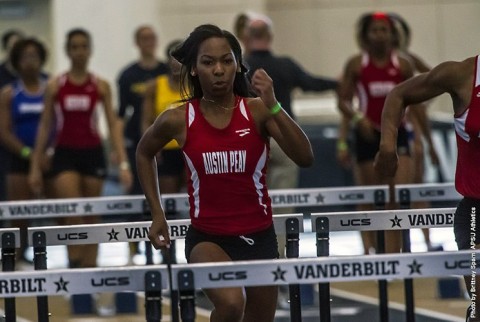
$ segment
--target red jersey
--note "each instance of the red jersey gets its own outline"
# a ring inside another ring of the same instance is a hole
[[[80,85],[73,84],[69,79],[67,73],[59,77],[59,89],[56,97],[57,131],[56,145],[60,147],[75,148],[90,148],[99,146],[101,142],[100,136],[97,127],[97,120],[95,110],[98,102],[99,96],[97,80],[94,75],[89,74],[87,81]]]
[[[187,167],[191,225],[199,230],[208,233],[219,235],[239,235],[251,233],[263,230],[269,227],[272,223],[271,201],[268,194],[266,183],[266,170],[269,151],[269,144],[257,131],[255,123],[243,98],[237,97],[236,104],[230,123],[223,129],[214,128],[203,116],[199,106],[199,100],[193,100],[187,104],[186,115],[186,139],[183,149],[184,157]]]
[[[479,169],[480,161],[480,74],[480,63],[477,55],[476,59],[473,88],[469,105],[461,115],[455,115],[454,120],[458,151],[458,155],[456,169],[455,183],[457,191],[463,196],[473,198],[480,199],[480,173]]]
[[[363,53],[362,57],[360,77],[357,82],[357,91],[360,109],[364,114],[373,124],[380,131],[381,117],[385,99],[388,94],[396,85],[405,80],[400,69],[399,59],[396,53],[392,51],[389,61],[385,66],[379,67],[372,63],[368,53]]]

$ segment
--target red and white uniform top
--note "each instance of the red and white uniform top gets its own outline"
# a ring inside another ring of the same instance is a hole
[[[475,65],[474,80],[470,103],[462,114],[454,116],[454,121],[458,150],[458,155],[456,168],[455,183],[457,191],[463,196],[473,198],[480,199],[480,173],[479,169],[480,163],[480,61],[477,55]]]
[[[97,117],[96,108],[99,98],[97,79],[94,75],[89,74],[88,78],[83,84],[79,85],[73,84],[66,73],[59,77],[59,87],[56,99],[56,115],[57,127],[56,146],[70,148],[90,148],[100,146],[101,140],[97,125]]]
[[[388,63],[384,66],[376,66],[371,60],[370,56],[365,51],[362,55],[361,68],[360,76],[357,82],[357,92],[359,100],[359,106],[364,115],[370,120],[377,130],[380,130],[381,118],[385,99],[389,92],[398,84],[405,80],[405,78],[402,74],[398,56],[393,50]]]
[[[203,232],[219,235],[241,235],[261,231],[271,226],[272,220],[271,200],[268,194],[266,183],[266,174],[269,151],[269,143],[258,132],[254,121],[244,98],[236,97],[236,103],[230,123],[223,129],[214,128],[203,116],[199,106],[199,100],[193,100],[187,103],[186,114],[186,139],[183,150],[188,176],[188,191],[190,207],[190,215],[192,226]]]

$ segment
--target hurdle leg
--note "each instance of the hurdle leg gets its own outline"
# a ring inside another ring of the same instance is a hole
[[[414,303],[414,292],[413,279],[407,277],[404,281],[405,298],[406,310],[406,322],[415,322]],[[409,209],[411,204],[410,191],[407,189],[400,189],[399,193],[400,209]],[[411,253],[411,249],[410,230],[402,230],[402,247],[404,253]]]
[[[318,217],[315,223],[316,227],[317,249],[317,257],[329,257],[329,221],[327,217]],[[331,298],[330,293],[330,283],[319,283],[319,300],[320,322],[331,322],[331,315],[330,302]]]
[[[180,301],[180,313],[182,322],[194,322],[196,317],[195,308],[195,293],[194,276],[192,270],[182,270],[178,272],[177,280],[178,278],[178,289]]]
[[[286,237],[287,241],[286,246],[286,258],[299,258],[299,222],[297,218],[290,218],[286,220]],[[300,284],[290,284],[289,287],[290,307],[290,311],[291,321],[295,321],[302,322],[301,311]]]
[[[2,245],[2,272],[10,272],[15,270],[15,247],[16,249],[15,241],[15,237],[13,233],[4,233],[2,236],[1,247]],[[16,322],[16,302],[15,298],[4,298],[5,308],[5,322]]]
[[[162,314],[161,301],[161,292],[162,288],[161,283],[161,275],[159,271],[150,271],[145,274],[145,306],[146,322],[157,322],[161,321]]]
[[[170,247],[163,252],[165,257],[165,260],[167,264],[167,268],[169,287],[170,292],[171,308],[171,321],[174,322],[179,322],[179,310],[178,305],[179,307],[178,291],[173,289],[172,273],[172,269],[171,267],[173,259],[172,254],[175,250],[173,250],[175,249]]]
[[[383,279],[378,281],[379,299],[379,304],[380,322],[389,322],[388,301],[388,288],[387,281]],[[385,191],[381,190],[376,190],[374,193],[374,201],[376,210],[381,210],[385,209],[386,202]],[[385,254],[385,231],[376,231],[377,243],[377,254]]]
[[[383,279],[378,281],[379,295],[380,322],[389,322],[388,301],[388,286],[387,281]],[[384,231],[377,231],[377,250],[378,254],[385,254],[385,235]]]
[[[46,242],[46,235],[42,230],[33,234],[34,260],[34,270],[47,270]],[[38,322],[49,322],[48,296],[37,296]]]

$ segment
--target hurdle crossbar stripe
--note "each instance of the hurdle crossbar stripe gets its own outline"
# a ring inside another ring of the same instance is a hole
[[[165,265],[156,265],[155,267],[151,266],[125,267],[97,268],[73,269],[66,269],[42,271],[2,273],[0,276],[0,297],[18,297],[35,296],[58,295],[81,294],[91,294],[102,292],[141,291],[145,290],[145,274],[153,270],[161,272],[162,285],[168,285],[167,280],[167,271]]]
[[[397,200],[400,200],[399,191],[403,189],[407,189],[410,193],[410,199],[412,202],[423,201],[452,201],[459,200],[463,197],[457,192],[453,183],[429,183],[425,184],[408,184],[396,185],[396,196]]]
[[[393,210],[369,211],[336,212],[320,213],[311,213],[312,228],[315,232],[316,227],[315,223],[318,217],[326,217],[329,219],[330,231],[358,231],[381,230],[399,230],[417,228],[431,228],[452,227],[454,218],[455,208],[424,208],[420,209]]]
[[[120,242],[148,241],[148,234],[151,222],[147,221],[141,222],[118,223],[96,224],[61,226],[45,226],[28,228],[28,233],[29,245],[33,245],[33,234],[41,231],[45,233],[47,246],[59,245],[90,244]],[[181,220],[168,220],[171,239],[184,239],[190,222],[190,219],[185,219]],[[276,234],[285,234],[285,223],[288,218],[297,218],[299,222],[299,226],[300,232],[303,232],[303,214],[290,214],[274,215],[273,220]]]
[[[398,254],[339,257],[246,261],[172,265],[174,288],[178,285],[177,277],[179,271],[191,270],[194,274],[194,288],[212,288],[267,285],[302,284],[310,284],[322,282],[342,282],[362,280],[416,278],[471,274],[472,251],[452,252],[419,253],[413,254]],[[167,278],[166,265],[151,265],[148,266],[77,269],[59,269],[46,271],[16,272],[3,273],[0,277],[0,297],[17,297],[82,294],[104,292],[143,291],[145,274],[150,271],[161,271],[162,286],[167,287],[166,276]]]
[[[316,213],[310,214],[314,233],[316,229],[315,221],[320,217],[325,217],[329,218],[330,231],[357,231],[380,230],[399,230],[417,228],[431,228],[452,227],[455,208],[429,208],[423,209],[390,210]],[[150,224],[149,220],[141,222],[116,223],[64,226],[48,226],[28,228],[29,245],[32,245],[32,235],[36,232],[41,231],[45,232],[47,245],[66,245],[120,242],[147,241]],[[190,223],[189,219],[182,220],[168,220],[171,239],[183,239]],[[285,222],[287,218],[299,218],[300,232],[304,232],[302,214],[273,215],[275,229],[278,234],[285,234]]]
[[[43,218],[77,216],[105,215],[143,214],[149,211],[144,195],[124,196],[64,199],[56,199],[0,202],[0,220],[35,218]],[[366,186],[362,187],[344,187],[272,190],[269,192],[273,208],[345,205],[370,204],[374,202],[375,192],[383,191],[388,199],[387,186]],[[405,185],[397,185],[397,196],[400,189],[409,189],[411,193],[411,201],[459,200],[460,196],[454,189],[453,184]],[[189,211],[189,206],[186,194],[167,194],[162,196],[162,201],[168,211]]]
[[[478,255],[480,251],[458,251],[454,252],[407,253],[360,256],[306,258],[279,260],[246,261],[242,262],[186,264],[177,265],[176,269],[181,270],[189,269],[193,270],[195,279],[194,283],[197,288],[212,288],[229,287],[246,285],[251,286],[291,284],[307,284],[331,282],[342,282],[367,280],[416,278],[471,274],[472,253]]]
[[[20,229],[18,228],[1,228],[0,231],[0,248],[2,248],[2,242],[5,234],[13,234],[13,238],[15,243],[15,248],[19,248],[20,246]]]

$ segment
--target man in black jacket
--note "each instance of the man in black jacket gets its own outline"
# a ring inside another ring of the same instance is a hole
[[[295,88],[299,88],[305,91],[313,91],[320,92],[330,90],[335,90],[337,86],[336,80],[315,76],[308,73],[299,65],[289,57],[281,57],[277,56],[272,53],[272,45],[273,37],[271,20],[267,17],[261,16],[256,16],[251,18],[247,31],[247,47],[249,53],[246,57],[250,75],[252,75],[257,69],[262,68],[267,72],[272,79],[275,86],[275,95],[285,111],[293,118],[295,118],[291,108],[291,93]],[[269,180],[267,184],[270,189],[290,189],[297,188],[298,184],[298,168],[281,150],[274,142],[271,142],[270,160],[269,167]],[[291,213],[294,209],[282,209],[284,213]],[[283,257],[283,249],[279,255]]]
[[[330,90],[335,90],[337,86],[337,80],[314,76],[308,73],[299,65],[295,61],[288,57],[281,57],[277,56],[272,53],[272,45],[273,37],[271,20],[267,17],[263,16],[255,16],[250,18],[247,30],[245,51],[249,54],[245,57],[250,76],[254,74],[255,70],[262,68],[267,72],[272,79],[275,86],[275,95],[285,111],[294,119],[295,119],[291,106],[291,96],[292,92],[295,88],[299,88],[305,91],[313,91],[320,92]],[[294,189],[298,187],[299,170],[298,166],[289,159],[274,140],[270,140],[270,156],[268,167],[269,175],[267,179],[267,185],[269,189]],[[279,298],[279,302],[280,307],[289,307],[287,296],[288,292],[286,288],[280,288]],[[278,241],[278,248],[280,257],[285,257],[285,236],[279,236]],[[280,210],[275,210],[275,214],[284,213],[292,213],[296,210],[293,208],[283,208]]]

